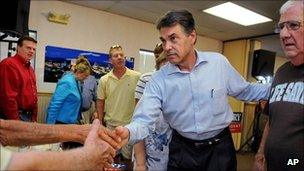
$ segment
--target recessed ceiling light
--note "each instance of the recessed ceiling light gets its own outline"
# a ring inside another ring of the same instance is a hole
[[[245,8],[230,2],[226,2],[226,3],[221,4],[207,9],[202,11],[216,16],[222,18],[236,23],[241,25],[248,26],[261,23],[272,21],[272,19],[266,17],[249,10]]]

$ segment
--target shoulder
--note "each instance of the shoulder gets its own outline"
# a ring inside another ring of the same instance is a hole
[[[283,70],[288,70],[291,66],[292,68],[292,65],[290,61],[287,62],[282,65],[277,69],[276,73],[280,73],[285,71]]]
[[[17,62],[14,57],[9,57],[4,59],[3,59],[0,64],[0,66],[7,66],[5,67],[9,66],[8,67],[12,66],[16,66],[17,64]]]
[[[85,85],[86,84],[97,84],[96,78],[94,76],[90,75],[84,80]]]
[[[147,72],[149,73],[145,73],[140,76],[140,80],[146,80],[150,79],[153,73],[154,72]]]
[[[106,74],[101,77],[100,78],[98,81],[98,85],[105,85],[105,84],[108,80],[110,76],[111,74],[112,76],[111,72],[110,70],[110,72]]]
[[[138,77],[139,78],[141,74],[142,73],[129,69],[127,69],[127,72],[132,76]]]
[[[140,76],[139,81],[140,83],[144,83],[144,84],[148,82],[150,80],[153,73],[154,72],[149,72],[147,73],[146,73]]]
[[[226,58],[223,54],[216,52],[200,52],[196,53],[198,54],[199,61],[205,61],[207,62],[209,66],[216,67],[223,67],[227,68],[227,67],[229,68],[230,67],[230,63],[227,58],[227,56]]]
[[[100,78],[100,82],[102,80],[103,81],[108,80],[108,79],[111,74],[110,72],[106,74],[101,77]]]
[[[209,51],[205,52],[202,52],[198,51],[198,56],[201,58],[203,58],[210,61],[210,60],[215,61],[213,60],[226,61],[227,59],[223,54],[216,52],[207,52]]]
[[[72,72],[64,74],[58,82],[59,83],[70,83],[75,82],[75,78],[73,73]]]

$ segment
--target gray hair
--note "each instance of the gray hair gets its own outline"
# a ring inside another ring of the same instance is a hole
[[[299,3],[303,4],[304,2],[303,0],[289,0],[283,4],[280,9],[280,14],[282,15],[284,13],[290,8],[297,5],[297,3]]]

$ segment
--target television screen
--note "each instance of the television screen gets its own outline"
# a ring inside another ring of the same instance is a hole
[[[251,73],[252,77],[262,76],[264,77],[268,76],[272,77],[274,73],[274,69],[275,59],[276,53],[271,51],[265,50],[259,49],[261,50],[255,50],[253,56],[253,60],[252,69]]]

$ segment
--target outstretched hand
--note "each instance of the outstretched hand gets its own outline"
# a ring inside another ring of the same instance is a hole
[[[93,122],[91,129],[84,144],[84,150],[88,157],[88,162],[92,162],[91,165],[94,169],[95,170],[99,170],[103,168],[104,167],[108,167],[112,164],[114,160],[113,159],[115,156],[115,150],[106,142],[100,139],[98,133],[99,135],[100,126],[101,128],[100,121],[96,118]]]
[[[130,134],[130,133],[128,129],[128,128],[121,126],[117,126],[119,127],[116,127],[114,131],[115,131],[116,136],[120,137],[121,143],[120,141],[120,146],[123,146],[127,144],[129,140]]]
[[[121,144],[121,137],[116,134],[115,131],[112,131],[102,125],[100,125],[100,127],[98,131],[98,133],[99,137],[110,144],[113,148],[117,150],[121,148],[122,147]],[[97,120],[99,119],[94,119]],[[100,124],[100,121],[99,122]]]

